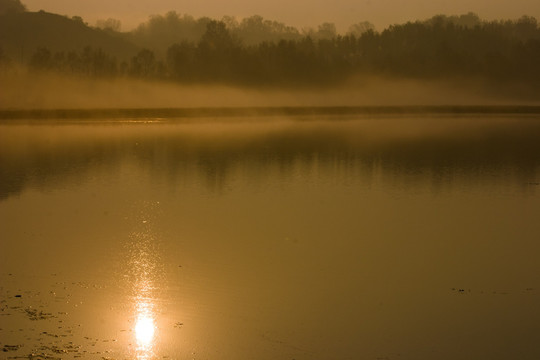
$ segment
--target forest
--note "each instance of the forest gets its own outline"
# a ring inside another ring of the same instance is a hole
[[[485,21],[473,13],[456,16],[438,15],[426,20],[391,26],[378,32],[369,22],[360,22],[351,26],[346,34],[338,34],[334,25],[330,23],[321,24],[317,29],[300,30],[256,15],[239,21],[229,16],[219,20],[207,18],[196,18],[171,12],[163,16],[155,16],[134,30],[126,33],[120,32],[120,24],[111,19],[91,28],[81,18],[65,19],[126,45],[124,53],[113,53],[98,43],[80,44],[79,48],[67,49],[43,43],[30,51],[22,60],[2,49],[7,35],[0,39],[0,62],[3,69],[17,63],[22,63],[33,71],[50,71],[69,75],[95,77],[129,77],[161,80],[188,84],[197,83],[217,83],[253,86],[302,86],[339,84],[354,76],[371,75],[418,79],[472,79],[485,80],[499,84],[519,83],[534,89],[540,88],[540,29],[536,18],[524,16],[516,20]],[[20,14],[24,9],[9,10]],[[117,44],[109,49],[119,49]]]

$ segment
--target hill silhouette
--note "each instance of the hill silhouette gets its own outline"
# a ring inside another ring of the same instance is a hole
[[[15,13],[22,12],[26,11],[26,6],[19,1],[21,0],[0,0],[0,14],[11,13]]]
[[[139,50],[137,46],[124,38],[118,33],[111,31],[93,28],[84,23],[82,19],[78,17],[71,18],[43,11],[33,12],[10,11],[0,14],[0,47],[7,58],[25,63],[38,48],[46,48],[53,52],[80,51],[86,47],[99,48],[120,60],[126,60],[130,58]]]

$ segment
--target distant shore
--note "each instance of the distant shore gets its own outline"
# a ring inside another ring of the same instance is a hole
[[[208,117],[234,117],[257,116],[298,116],[321,115],[372,115],[445,114],[540,114],[540,106],[510,105],[495,106],[491,105],[462,106],[458,105],[450,105],[446,106],[321,106],[309,107],[305,106],[295,107],[235,107],[159,108],[116,108],[72,109],[8,109],[0,110],[0,120],[4,121],[17,120],[38,120],[42,119],[61,120],[135,119],[165,119],[169,120]]]

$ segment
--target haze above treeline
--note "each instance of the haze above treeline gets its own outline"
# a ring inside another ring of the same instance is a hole
[[[28,12],[20,0],[0,0],[0,62],[3,69],[22,64],[32,70],[101,78],[116,77],[128,77],[163,80],[182,83],[220,83],[244,85],[317,85],[339,84],[353,77],[378,76],[417,79],[477,79],[490,82],[519,84],[534,93],[540,86],[540,28],[535,17],[526,16],[516,19],[485,21],[473,13],[454,15],[437,15],[425,20],[393,25],[379,32],[369,21],[360,21],[350,26],[347,32],[339,34],[333,23],[323,23],[313,29],[300,29],[256,15],[239,20],[232,17],[213,19],[206,17],[197,18],[172,11],[162,15],[155,15],[132,31],[122,33],[120,21],[113,19],[102,20],[91,26],[80,17],[68,17],[44,12]]]

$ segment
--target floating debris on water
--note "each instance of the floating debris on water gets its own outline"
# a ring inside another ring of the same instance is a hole
[[[485,294],[500,295],[509,295],[513,294],[509,291],[503,290],[484,290],[457,288],[451,288],[452,291],[455,292],[462,294],[468,293],[473,294],[475,294],[473,293],[485,295]],[[519,290],[520,294],[524,292],[531,295],[534,295],[534,289],[532,288],[526,288],[523,290]],[[515,294],[519,291],[517,291],[513,293]]]
[[[7,345],[6,343],[2,349],[3,352],[13,351],[17,351],[18,349],[22,347],[22,345]]]
[[[36,309],[30,307],[23,310],[26,312],[26,313],[30,320],[44,320],[52,318],[56,318],[56,316],[51,313],[43,312],[44,311],[39,311]]]

